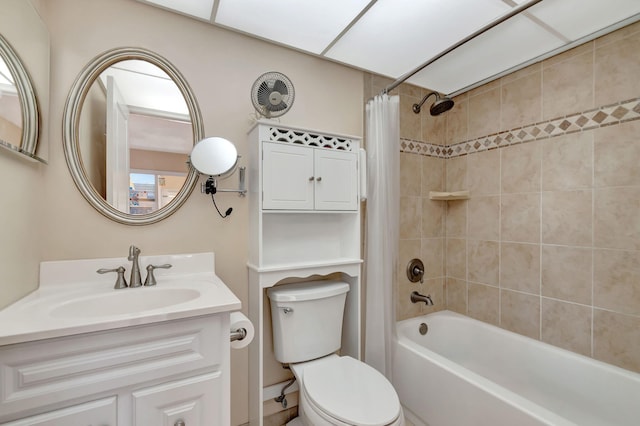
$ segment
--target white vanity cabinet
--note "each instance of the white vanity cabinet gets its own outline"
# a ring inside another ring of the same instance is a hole
[[[114,330],[22,343],[0,347],[0,373],[3,391],[0,402],[0,424],[15,426],[60,426],[64,425],[121,426],[142,426],[161,425],[196,426],[228,425],[230,421],[229,314],[223,313]]]
[[[354,211],[358,209],[358,153],[349,151],[328,149],[274,142],[263,142],[263,210],[297,210]]]

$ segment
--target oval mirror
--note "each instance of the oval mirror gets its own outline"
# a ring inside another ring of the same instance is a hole
[[[199,172],[206,175],[220,177],[225,177],[230,175],[235,171],[238,161],[238,153],[233,143],[223,138],[217,137],[209,137],[200,141],[194,146],[190,156],[190,161],[194,168]]]
[[[93,59],[77,78],[70,92],[64,112],[64,152],[72,176],[77,187],[90,204],[106,217],[124,224],[139,225],[154,223],[171,215],[184,203],[195,186],[199,174],[189,164],[189,155],[195,143],[203,137],[202,119],[195,97],[184,78],[170,62],[153,52],[138,48],[118,48],[104,53]]]
[[[0,35],[0,146],[44,163],[47,163],[36,155],[40,117],[33,85],[29,76],[18,56],[6,39]]]

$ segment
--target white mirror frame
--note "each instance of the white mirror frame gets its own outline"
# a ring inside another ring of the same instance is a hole
[[[65,106],[63,121],[63,138],[65,158],[74,182],[85,199],[99,212],[110,219],[123,224],[132,225],[148,225],[164,219],[174,213],[187,199],[196,185],[198,178],[198,173],[191,165],[183,187],[169,204],[151,213],[136,215],[123,212],[108,204],[101,195],[97,193],[87,176],[80,154],[79,145],[79,123],[81,110],[86,96],[89,90],[101,73],[115,63],[127,60],[142,60],[153,64],[160,68],[171,77],[182,93],[188,108],[191,119],[194,142],[201,140],[204,134],[203,121],[196,99],[186,80],[172,64],[162,57],[155,53],[141,48],[117,48],[105,52],[95,58],[85,67],[77,78],[72,87]]]
[[[46,164],[46,161],[36,155],[39,133],[40,118],[36,95],[30,78],[19,57],[8,42],[0,34],[0,55],[4,60],[12,75],[19,95],[22,118],[22,134],[20,146],[15,146],[0,140],[0,146],[24,155],[30,159],[39,161]]]

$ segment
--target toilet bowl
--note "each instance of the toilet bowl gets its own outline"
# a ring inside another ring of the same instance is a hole
[[[371,367],[353,358],[346,356],[331,355],[320,359],[290,366],[299,384],[299,402],[298,411],[303,424],[318,426],[332,425],[345,426],[404,426],[404,418],[398,397],[393,387],[383,375]]]
[[[399,399],[391,383],[377,370],[352,357],[335,355],[341,345],[342,325],[346,295],[349,290],[349,283],[332,280],[309,282],[283,285],[270,288],[267,292],[271,302],[271,309],[275,356],[278,361],[289,366],[299,384],[299,417],[290,423],[294,425],[323,426],[327,425],[344,426],[404,426],[404,418]]]

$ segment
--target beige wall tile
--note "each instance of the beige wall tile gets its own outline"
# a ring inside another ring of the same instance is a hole
[[[422,197],[416,197],[400,196],[400,227],[399,234],[401,239],[421,238],[422,218]]]
[[[447,239],[446,244],[446,257],[445,264],[447,277],[451,277],[466,280],[466,240],[462,239]]]
[[[422,197],[428,197],[430,191],[444,191],[445,187],[445,159],[430,157],[426,156],[422,156]]]
[[[419,102],[423,95],[422,96],[423,88],[407,83],[401,83],[398,88],[401,95],[406,95],[411,97],[416,98],[414,102]]]
[[[624,315],[597,309],[594,312],[593,331],[594,349],[594,358],[640,373],[640,317]]]
[[[446,114],[442,114],[438,116],[431,116],[427,110],[423,110],[421,114],[422,139],[420,140],[439,145],[446,145],[446,122],[447,124]]]
[[[503,194],[501,197],[501,240],[503,241],[539,243],[540,239],[540,194],[534,193],[529,194]]]
[[[524,244],[506,243],[502,242],[500,249],[500,287],[527,292],[533,294],[540,294],[540,246],[536,244]]]
[[[516,71],[503,77],[502,76],[499,80],[503,86],[507,84],[516,80],[519,80],[531,74],[540,74],[542,67],[542,63],[538,62]]]
[[[640,145],[639,141],[640,129],[640,121],[633,121],[614,126],[608,126],[594,130],[594,145],[595,169],[594,178],[596,187],[640,185],[640,167],[638,161],[640,157]]]
[[[512,291],[508,290],[500,290],[500,326],[508,330],[536,339],[540,339],[540,297]]]
[[[552,345],[588,356],[591,356],[591,335],[592,311],[591,307],[544,298],[542,297],[541,340]]]
[[[543,73],[543,120],[563,116],[573,112],[579,112],[588,110],[594,107],[594,94],[593,90],[594,84],[593,51],[591,47],[585,53],[573,56],[563,61],[544,68]]]
[[[415,303],[411,303],[410,296],[411,292],[417,291],[424,295],[424,290],[423,286],[420,282],[412,283],[407,280],[406,282],[402,282],[398,285],[396,296],[397,296],[396,303],[396,317],[397,321],[415,317],[423,314],[423,304]]]
[[[416,102],[416,99],[410,96],[400,94],[400,137],[402,138],[414,140],[420,140],[422,135],[421,124],[421,118],[419,114],[415,114],[412,109],[412,105]]]
[[[542,62],[543,71],[545,69],[566,61],[574,57],[579,55],[583,55],[587,53],[593,53],[594,49],[594,41],[589,41],[591,42],[584,43],[576,47],[547,59]]]
[[[507,130],[517,128],[527,124],[538,122],[542,119],[542,76],[539,67],[537,72],[531,73],[523,77],[513,81],[503,83],[501,92],[502,100],[501,123],[499,130]]]
[[[596,48],[595,53],[595,105],[606,105],[640,96],[640,81],[637,77],[640,73],[640,57],[637,53],[640,46],[640,33],[635,33],[627,37],[619,40]]]
[[[469,105],[468,96],[465,95],[454,98],[455,106],[445,115],[446,121],[446,144],[452,144],[465,141],[469,139],[468,130],[468,115]]]
[[[422,162],[422,156],[416,154],[404,153],[400,153],[400,196],[421,196]]]
[[[499,288],[482,284],[468,283],[468,306],[467,310],[470,317],[495,325],[499,325]]]
[[[452,278],[446,278],[446,291],[447,309],[463,314],[467,314],[467,286],[465,281]]]
[[[541,224],[542,242],[549,244],[559,244],[581,246],[592,246],[592,190],[581,190],[579,191],[542,192],[542,219]]]
[[[471,281],[496,286],[499,284],[499,272],[500,244],[495,241],[468,240],[468,245],[467,261],[468,269],[468,280]]]
[[[636,251],[602,250],[595,250],[594,255],[594,306],[626,314],[640,315],[640,252]]]
[[[545,140],[542,144],[543,149],[542,158],[542,191],[592,188],[593,162],[593,132],[580,132]]]
[[[640,250],[640,202],[640,187],[619,187],[598,189],[594,191],[594,246],[600,248],[612,248],[634,250]]]
[[[619,41],[636,33],[640,32],[640,22],[636,22],[622,28],[618,30],[600,37],[594,40],[595,46],[597,48]]]
[[[542,147],[541,142],[536,141],[523,144],[517,145],[500,149],[501,159],[501,192],[506,193],[540,192],[541,164],[541,159]]]
[[[468,156],[464,156],[460,157],[456,157],[446,160],[445,165],[445,172],[446,180],[445,187],[447,191],[458,191],[467,188],[467,160]]]
[[[592,301],[592,248],[587,248],[542,245],[541,287],[543,296],[584,304],[590,305]]]
[[[429,306],[423,303],[417,303],[422,305],[421,309],[424,315],[430,313],[446,309],[446,302],[444,290],[444,279],[442,278],[425,280],[424,284],[422,288],[421,294],[430,296],[433,302],[433,305]]]
[[[444,233],[445,207],[442,201],[435,201],[428,198],[422,198],[422,227],[421,236],[424,238],[443,237]]]
[[[446,213],[446,237],[465,237],[467,233],[467,201],[453,201],[447,202]]]
[[[423,238],[421,244],[421,255],[420,257],[424,264],[425,269],[424,276],[425,279],[444,277],[444,256],[445,238]]]
[[[476,96],[470,96],[469,101],[469,123],[468,134],[470,140],[478,137],[492,134],[500,131],[500,120],[501,102],[500,87],[495,89],[488,91]]]
[[[485,151],[469,155],[467,162],[467,176],[468,184],[467,188],[473,196],[498,194],[500,191],[500,152],[495,148],[494,150]]]
[[[474,197],[467,201],[468,206],[467,213],[468,227],[467,234],[469,238],[484,240],[499,240],[500,224],[500,196],[487,196],[485,197]]]

